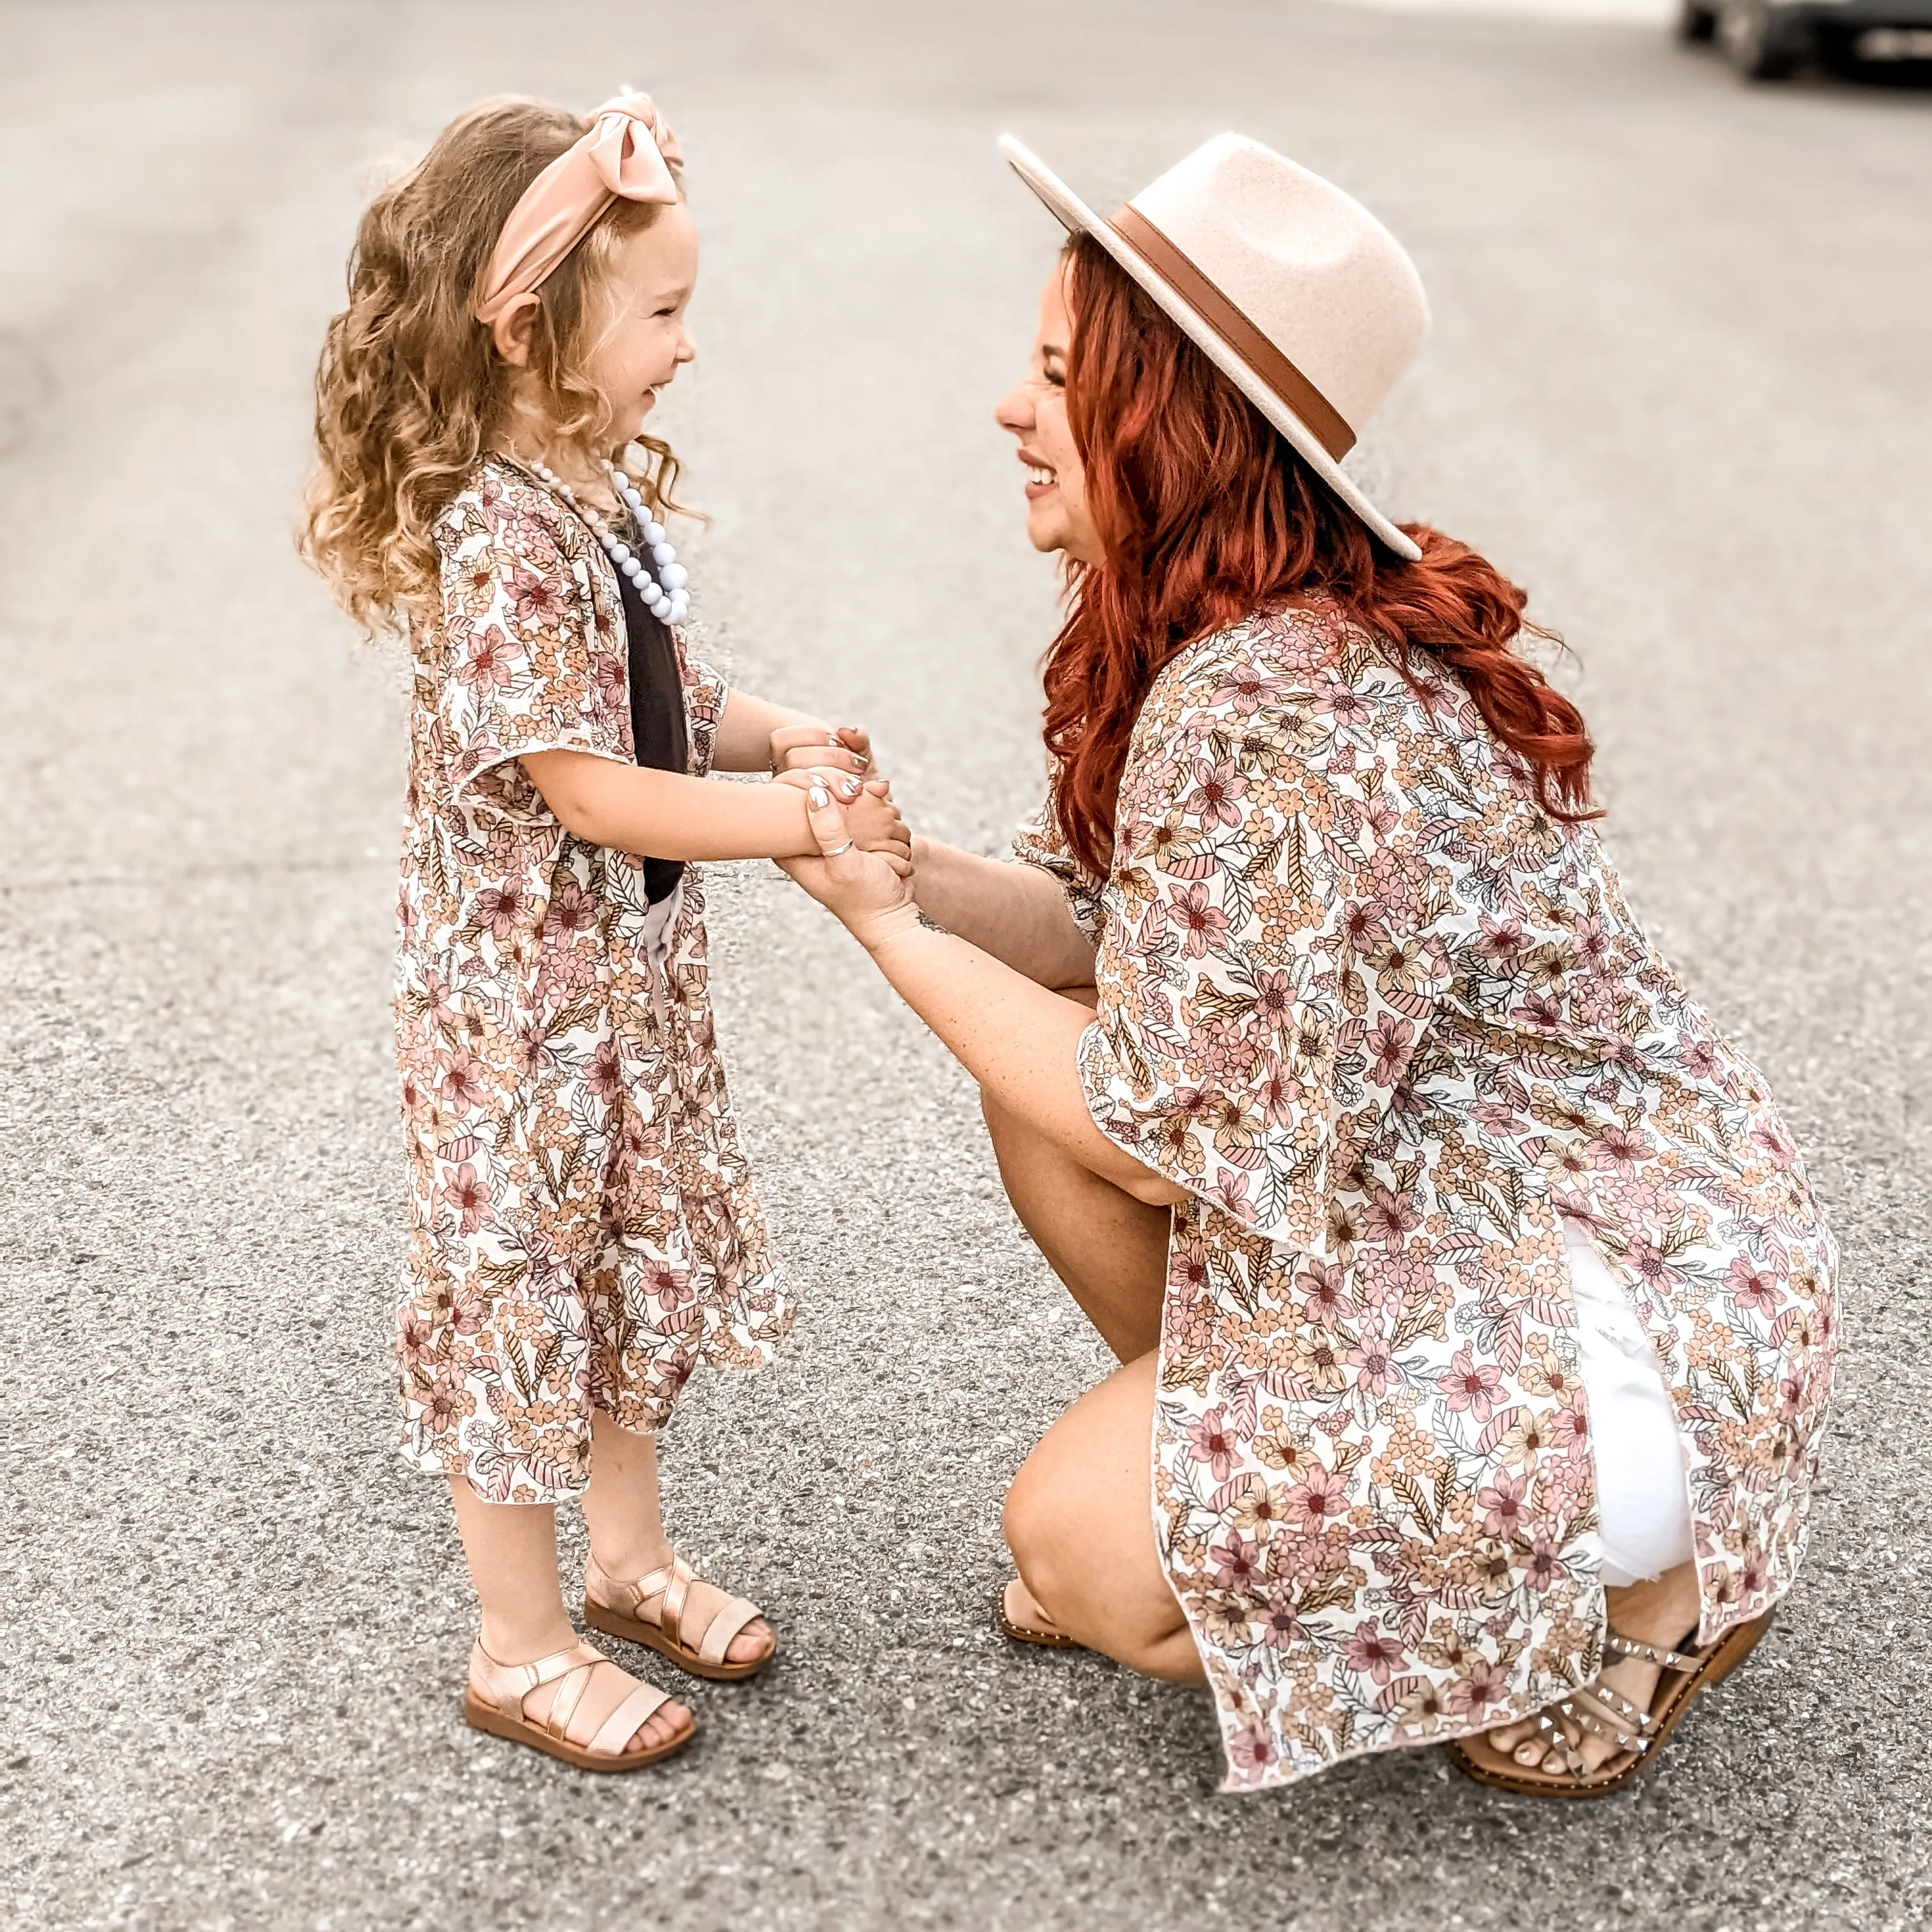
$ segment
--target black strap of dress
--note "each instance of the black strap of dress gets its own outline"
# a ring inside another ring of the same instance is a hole
[[[685,775],[689,770],[689,743],[682,679],[675,646],[668,628],[650,610],[631,579],[619,573],[627,640],[627,674],[635,763],[640,766]],[[675,892],[683,872],[683,862],[646,857],[644,880],[648,902],[656,905]],[[641,547],[641,536],[632,536],[633,547]]]

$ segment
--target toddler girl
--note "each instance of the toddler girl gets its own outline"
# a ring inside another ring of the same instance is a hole
[[[331,323],[317,379],[320,470],[310,491],[305,552],[364,626],[406,633],[414,663],[397,1018],[410,1188],[406,1292],[397,1332],[408,1460],[448,1478],[482,1617],[464,1702],[470,1723],[588,1769],[632,1770],[691,1738],[692,1714],[575,1638],[559,1587],[553,1504],[580,1494],[590,1538],[585,1618],[708,1678],[747,1677],[772,1656],[776,1639],[754,1606],[696,1580],[662,1534],[652,1440],[699,1363],[762,1364],[791,1320],[737,1139],[714,1040],[700,885],[692,862],[812,854],[806,798],[849,800],[853,838],[907,866],[910,844],[863,737],[736,693],[683,650],[687,578],[666,538],[676,460],[639,425],[693,349],[682,322],[697,263],[673,137],[647,98],[626,92],[584,121],[525,100],[488,101],[460,116],[363,217],[350,266],[349,307]],[[755,788],[712,782],[712,770],[767,771],[788,763],[783,783]]]

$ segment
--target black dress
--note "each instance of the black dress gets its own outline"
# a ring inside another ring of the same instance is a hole
[[[682,679],[675,646],[668,628],[648,609],[630,578],[619,572],[627,639],[627,677],[635,762],[640,766],[685,775],[689,770],[688,738]],[[646,857],[644,864],[647,901],[654,905],[671,896],[681,880],[684,862]],[[631,537],[632,548],[644,553],[640,532]]]

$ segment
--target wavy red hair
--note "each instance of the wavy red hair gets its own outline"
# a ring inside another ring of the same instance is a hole
[[[1324,599],[1390,644],[1406,673],[1410,652],[1423,650],[1459,676],[1493,735],[1524,762],[1544,809],[1566,822],[1589,818],[1592,742],[1579,711],[1516,648],[1522,635],[1551,636],[1523,618],[1526,596],[1471,548],[1425,525],[1402,525],[1424,553],[1415,563],[1396,558],[1322,483],[1295,450],[1091,238],[1079,236],[1066,250],[1067,298],[1073,325],[1066,382],[1069,426],[1085,471],[1085,500],[1106,560],[1097,566],[1068,562],[1068,614],[1046,662],[1046,743],[1057,760],[1054,807],[1070,848],[1096,873],[1108,868],[1118,790],[1135,720],[1155,676],[1187,644],[1269,606]]]

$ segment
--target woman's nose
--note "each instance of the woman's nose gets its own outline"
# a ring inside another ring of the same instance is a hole
[[[995,409],[995,422],[1001,427],[1016,435],[1024,436],[1034,426],[1034,412],[1026,386],[1018,385],[1002,398]]]

